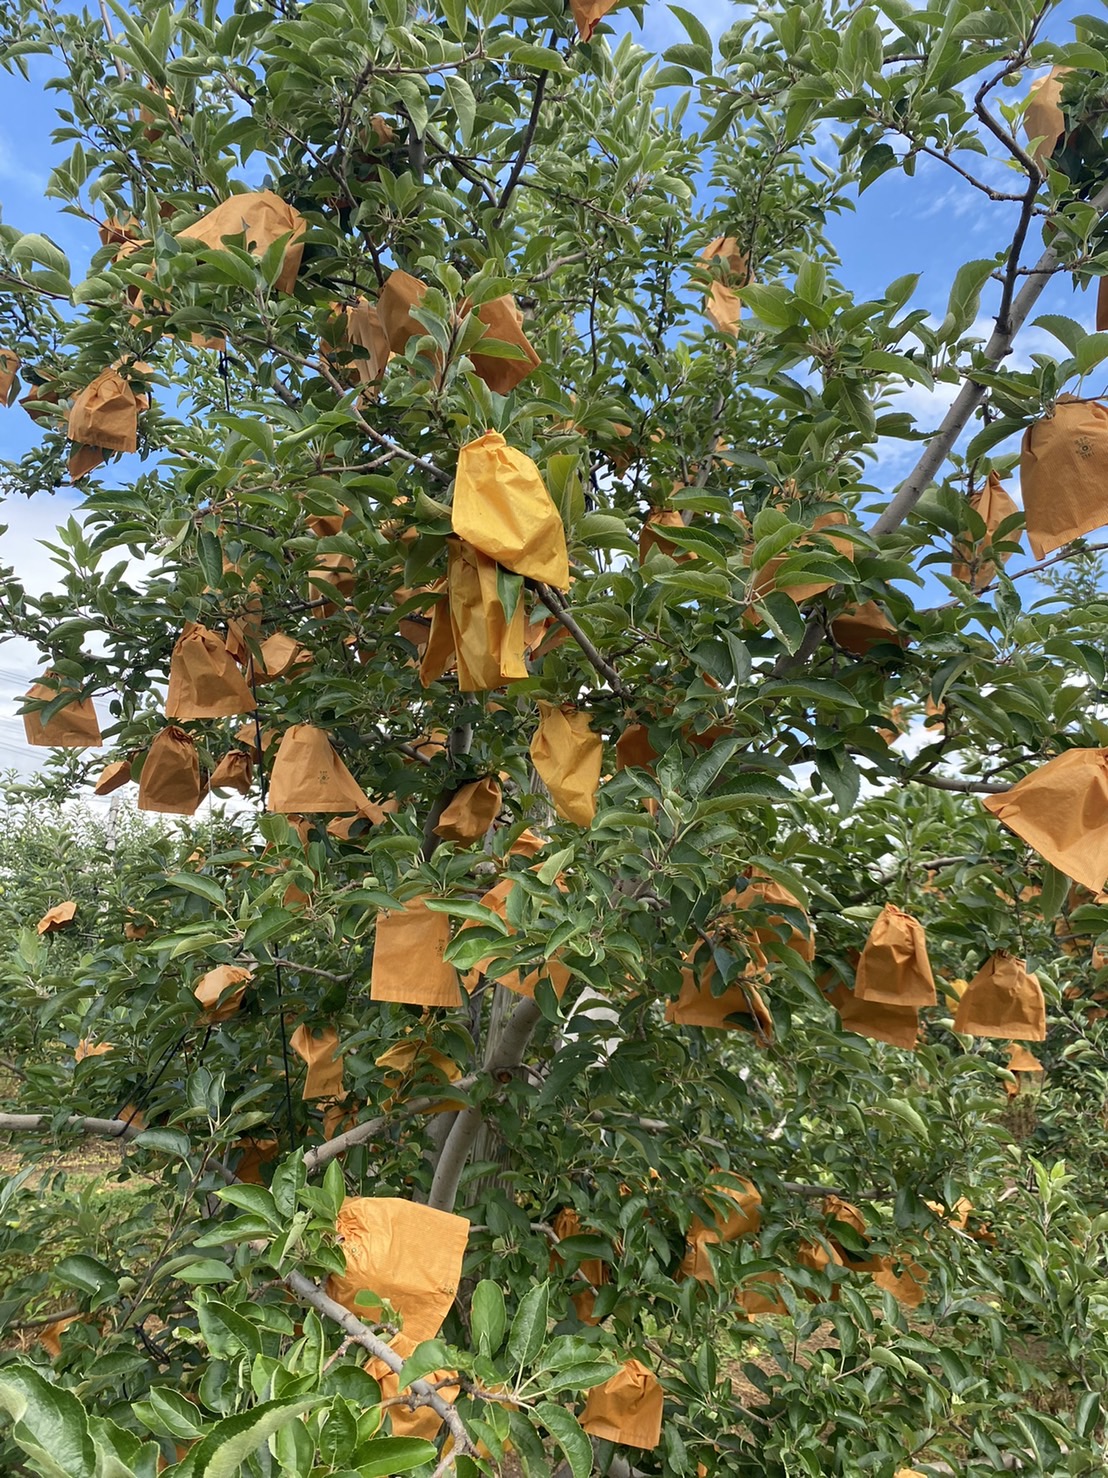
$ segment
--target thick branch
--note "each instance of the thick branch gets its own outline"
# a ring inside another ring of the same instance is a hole
[[[874,536],[886,534],[897,528],[906,518],[936,475],[985,394],[986,388],[967,378],[935,435],[931,439],[914,469],[902,483],[888,506],[869,530]],[[1008,327],[1002,332],[998,323],[984,351],[984,358],[989,368],[998,364],[1010,353],[1014,338],[1023,325],[1059,263],[1061,254],[1054,246],[1045,251],[1012,304]],[[1104,185],[1090,201],[1099,213],[1108,209],[1108,185]]]
[[[302,1301],[339,1326],[347,1337],[359,1344],[395,1373],[399,1373],[404,1363],[391,1347],[345,1308],[327,1295],[320,1286],[301,1273],[294,1270],[283,1276],[283,1284]],[[415,1380],[410,1383],[408,1403],[411,1408],[429,1406],[445,1423],[453,1438],[455,1453],[472,1453],[474,1449],[464,1426],[453,1404],[443,1399],[426,1380]]]
[[[482,1121],[480,1107],[469,1107],[459,1112],[445,1143],[436,1168],[427,1204],[434,1209],[452,1211],[457,1197],[460,1181]],[[499,1037],[490,1047],[485,1059],[485,1071],[494,1074],[518,1067],[531,1034],[541,1018],[541,1013],[534,1000],[526,998],[520,1001]]]
[[[349,1150],[387,1128],[396,1121],[398,1115],[392,1114],[363,1122],[340,1135],[327,1141],[305,1154],[304,1161],[305,1172],[309,1175],[322,1168]],[[407,1117],[419,1114],[442,1102],[448,1094],[446,1084],[442,1093],[411,1100],[402,1105],[403,1116]],[[462,1091],[473,1085],[477,1075],[470,1074],[447,1086],[455,1092]]]
[[[105,1119],[73,1115],[65,1121],[68,1127],[77,1130],[87,1135],[128,1140],[135,1138],[141,1131],[135,1123],[121,1119]],[[46,1113],[26,1114],[0,1113],[0,1132],[17,1132],[51,1128],[55,1122],[55,1116]]]

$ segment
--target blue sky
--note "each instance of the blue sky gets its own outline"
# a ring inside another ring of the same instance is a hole
[[[889,281],[908,272],[921,274],[914,304],[942,318],[954,272],[965,259],[991,256],[1010,238],[1012,207],[988,201],[938,162],[924,159],[912,179],[894,170],[861,196],[856,210],[831,219],[828,232],[841,260],[839,276],[860,297],[877,296]],[[50,146],[56,94],[45,92],[42,84],[58,69],[51,58],[29,58],[30,82],[4,73],[0,79],[4,104],[0,114],[0,201],[4,223],[49,234],[71,258],[74,280],[79,280],[97,242],[94,231],[43,196],[51,166],[68,151]],[[38,592],[52,585],[54,568],[40,542],[79,507],[80,497],[68,488],[54,494],[8,500],[0,518],[10,528],[0,540],[0,562],[13,565],[28,589]],[[25,748],[15,700],[38,673],[38,653],[24,641],[12,641],[0,647],[0,767],[34,768],[44,752]],[[618,35],[629,32],[643,45],[658,52],[687,38],[681,24],[659,0],[646,0],[643,26],[618,11],[610,18]],[[1059,274],[1044,294],[1036,313],[1061,312],[1093,327],[1094,294],[1073,295],[1068,277]],[[33,445],[39,430],[20,408],[0,410],[0,456],[11,459]],[[933,395],[914,386],[901,402],[926,427],[937,423],[955,389],[941,386]],[[884,452],[872,480],[890,493],[915,459],[915,448],[901,444]],[[715,37],[731,24],[739,8],[713,0],[695,11]],[[1031,327],[1022,336],[1012,363],[1022,362],[1031,351],[1060,352],[1054,339]],[[1064,40],[1070,30],[1066,22],[1084,7],[1076,3],[1064,6],[1053,19],[1052,34]],[[988,287],[982,305],[981,334],[987,337],[997,289]],[[991,178],[999,185],[1006,175],[999,161]],[[1026,253],[1032,261],[1040,249],[1037,238]],[[1029,560],[1017,558],[1009,568],[1014,571]]]

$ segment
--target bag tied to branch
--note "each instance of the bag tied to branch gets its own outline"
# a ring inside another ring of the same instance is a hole
[[[380,1307],[355,1302],[359,1294],[368,1293],[388,1301],[403,1320],[402,1340],[411,1347],[437,1336],[457,1293],[470,1225],[468,1219],[397,1198],[354,1197],[345,1199],[336,1219],[336,1230],[347,1265],[343,1274],[331,1274],[326,1285],[328,1294],[357,1317],[371,1323],[380,1321]]]
[[[733,1208],[716,1213],[712,1226],[707,1225],[699,1215],[694,1215],[687,1234],[686,1250],[679,1268],[679,1276],[714,1285],[717,1281],[708,1248],[758,1234],[760,1228],[762,1200],[760,1194],[752,1182],[740,1176],[741,1190],[723,1183],[711,1186],[711,1193],[734,1203]]]
[[[1108,748],[1076,748],[1065,751],[1028,774],[1005,793],[983,797],[983,806],[1008,828],[1065,875],[1099,894],[1108,878]]]
[[[992,955],[971,981],[960,999],[954,1020],[954,1031],[978,1036],[1035,1041],[1046,1040],[1045,999],[1037,976],[1027,971],[1023,961],[1005,951],[998,951]]]
[[[77,910],[76,902],[70,900],[54,906],[47,911],[37,923],[37,932],[40,936],[55,933],[69,928],[74,924]]]
[[[261,257],[281,237],[287,237],[280,271],[275,282],[276,289],[285,293],[293,293],[303,254],[306,223],[301,214],[272,191],[236,193],[179,233],[181,241],[192,241],[216,250],[224,249],[225,238],[234,238],[233,244],[238,245],[240,236],[246,251]]]
[[[102,462],[104,451],[134,453],[137,449],[138,414],[149,407],[148,397],[135,389],[116,364],[107,368],[73,398],[67,422],[67,436],[75,445],[71,452],[69,466],[71,480],[75,482]],[[132,366],[137,371],[150,371],[150,366],[137,363]]]
[[[305,1024],[300,1024],[289,1038],[289,1047],[305,1062],[307,1070],[302,1090],[302,1099],[306,1101],[320,1099],[339,1099],[343,1097],[343,1056],[338,1053],[339,1035],[335,1027],[328,1027],[315,1032]]]
[[[481,304],[477,310],[477,317],[486,327],[486,332],[474,347],[467,351],[475,372],[495,394],[507,395],[542,362],[523,330],[523,316],[512,297],[507,295]],[[524,357],[519,359],[506,358],[480,352],[485,338],[511,345],[522,352]]]
[[[1012,556],[1013,550],[997,555],[992,550],[993,537],[1002,523],[1020,511],[1002,485],[998,473],[990,470],[985,484],[969,500],[969,506],[985,522],[986,532],[981,540],[956,542],[957,557],[952,566],[953,576],[977,591],[990,584],[995,575],[997,558],[1003,566]],[[1010,531],[1003,542],[1013,542],[1017,535]]]
[[[881,643],[891,643],[904,647],[907,641],[876,603],[870,600],[860,605],[845,608],[831,623],[831,632],[838,645],[852,654],[861,657],[866,656],[872,648]]]
[[[220,759],[210,776],[209,785],[212,790],[233,790],[242,795],[249,794],[252,782],[253,764],[250,754],[241,749],[232,749]]]
[[[375,1058],[375,1065],[382,1070],[384,1083],[391,1091],[391,1097],[381,1105],[387,1111],[396,1102],[427,1095],[447,1084],[457,1082],[462,1076],[461,1069],[456,1062],[421,1038],[407,1038]],[[430,1105],[420,1112],[429,1115],[455,1110],[462,1106],[461,1101],[448,1099]]]
[[[452,506],[452,530],[489,558],[520,575],[565,590],[570,587],[565,528],[534,461],[508,444],[498,432],[490,432],[460,448]]]
[[[588,712],[569,706],[562,707],[539,700],[539,723],[530,746],[530,756],[535,769],[549,791],[557,814],[563,819],[584,827],[590,827],[596,814],[596,799],[603,759],[603,743],[601,737],[590,729]]]
[[[42,709],[29,711],[22,714],[27,743],[34,747],[73,748],[97,747],[103,742],[92,699],[80,699],[64,705],[44,722]],[[52,703],[65,690],[62,679],[52,672],[46,672],[41,681],[32,685],[24,697],[46,704]]]
[[[223,965],[214,968],[203,975],[194,985],[194,995],[203,1009],[202,1020],[208,1024],[215,1024],[230,1019],[240,1008],[245,992],[245,987],[253,979],[253,971],[247,968],[229,965]]]
[[[428,909],[425,894],[406,900],[401,910],[379,910],[377,917],[371,976],[371,999],[434,1007],[460,1007],[462,1000],[456,970],[442,957],[450,941],[449,915]]]
[[[1052,416],[1041,419],[1025,430],[1021,450],[1020,472],[1027,536],[1037,560],[1108,523],[1108,406],[1099,401],[1084,401],[1064,394],[1058,397]]]
[[[830,992],[829,1000],[839,1014],[842,1030],[909,1050],[915,1050],[918,1042],[919,1028],[918,1008],[911,1006],[893,1005],[862,999],[840,983]]]
[[[492,825],[500,811],[502,799],[501,787],[491,776],[462,786],[451,799],[433,830],[443,840],[469,845],[482,839]]]
[[[619,1371],[605,1382],[590,1389],[580,1421],[582,1427],[590,1436],[646,1450],[653,1450],[660,1443],[664,1400],[663,1390],[656,1376],[642,1363],[632,1358],[625,1362]]]
[[[291,727],[283,736],[274,761],[268,793],[268,810],[287,814],[340,813],[358,812],[371,803],[335,750],[323,730],[307,723]]]
[[[144,759],[139,782],[138,809],[163,813],[191,815],[196,811],[202,797],[198,754],[194,742],[188,733],[175,726],[168,726],[154,738]]]
[[[110,763],[105,768],[94,785],[94,793],[99,796],[107,796],[132,780],[131,764],[127,759]]]
[[[1024,128],[1027,139],[1032,146],[1032,156],[1038,166],[1044,170],[1065,132],[1065,118],[1061,105],[1063,78],[1072,69],[1062,66],[1054,66],[1048,75],[1032,82],[1024,118]]]
[[[522,593],[509,621],[502,603],[496,563],[462,540],[448,539],[448,567],[445,603],[441,601],[433,608],[431,630],[419,673],[424,686],[441,676],[453,656],[457,662],[458,685],[461,692],[490,691],[527,676],[523,650],[525,620]]]
[[[717,994],[712,993],[712,984],[718,969],[709,949],[698,969],[697,957],[705,947],[699,940],[686,958],[682,971],[682,988],[676,1000],[667,1001],[665,1019],[667,1023],[727,1030],[744,1030],[754,1035],[764,1044],[772,1043],[774,1035],[773,1019],[754,983],[754,975],[765,965],[764,956],[751,962],[740,979]]]
[[[934,980],[927,952],[924,926],[916,919],[889,902],[884,907],[873,925],[858,964],[854,993],[856,1000],[896,1006],[920,1007],[934,1005],[937,999]]]
[[[326,339],[321,346],[322,353],[329,358],[343,350],[343,363],[337,367],[338,376],[348,383],[368,388],[376,385],[382,377],[391,355],[388,335],[380,318],[377,307],[360,296],[354,304],[338,307],[328,326]]]
[[[187,720],[221,718],[255,711],[257,705],[252,693],[222,640],[217,634],[196,623],[188,623],[174,647],[171,659],[166,704],[166,717]]]

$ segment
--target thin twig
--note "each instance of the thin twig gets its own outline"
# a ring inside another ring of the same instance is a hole
[[[545,583],[536,582],[536,590],[553,616],[572,636],[589,662],[600,676],[604,678],[613,692],[619,696],[626,696],[626,691],[615,667],[603,657],[570,613],[561,596]]]

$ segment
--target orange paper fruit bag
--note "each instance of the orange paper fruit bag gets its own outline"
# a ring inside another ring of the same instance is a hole
[[[328,1027],[316,1032],[302,1023],[289,1038],[289,1047],[305,1062],[307,1070],[301,1096],[305,1101],[326,1098],[341,1098],[343,1094],[343,1056],[338,1053],[339,1035],[335,1028]]]
[[[434,829],[436,835],[445,840],[468,845],[480,840],[485,836],[500,810],[502,797],[500,785],[490,776],[462,786],[453,796]]]
[[[403,1319],[402,1340],[406,1347],[436,1337],[457,1293],[470,1224],[467,1219],[397,1198],[346,1198],[336,1218],[336,1231],[347,1263],[344,1274],[331,1274],[326,1287],[329,1295],[361,1319],[373,1322],[372,1305],[356,1304],[358,1294],[366,1291],[387,1300]]]
[[[1005,793],[983,797],[983,805],[1006,826],[1061,872],[1099,894],[1108,876],[1108,750],[1099,748],[1077,748],[1065,751],[1028,774]]]
[[[602,738],[591,730],[587,711],[555,705],[539,700],[539,724],[530,745],[530,756],[535,769],[547,787],[558,815],[566,820],[585,827],[591,826],[596,812],[596,798],[603,758]]]
[[[23,713],[25,734],[28,744],[35,747],[74,748],[95,747],[101,745],[102,739],[94,706],[90,698],[67,703],[43,723],[43,709]],[[62,680],[47,672],[41,682],[33,684],[25,696],[47,704],[58,698],[63,689]]]
[[[582,1428],[591,1436],[621,1444],[647,1450],[657,1447],[660,1441],[664,1399],[662,1387],[654,1373],[636,1359],[630,1359],[607,1381],[590,1389],[580,1421]]]
[[[291,727],[283,736],[274,761],[268,795],[268,810],[287,814],[338,813],[358,812],[372,804],[336,752],[323,730],[307,723]]]
[[[927,953],[925,933],[920,922],[891,903],[886,904],[873,926],[859,960],[854,993],[856,1000],[903,1007],[929,1006],[936,1003],[935,985]]]
[[[219,636],[201,625],[189,622],[173,649],[166,702],[166,717],[187,720],[219,718],[255,711],[257,705],[250,689]]]
[[[303,253],[303,240],[306,224],[300,213],[270,190],[258,192],[246,192],[233,195],[180,232],[180,238],[217,250],[224,249],[224,238],[233,238],[233,244],[238,245],[241,236],[246,250],[260,257],[281,237],[287,237],[281,268],[274,285],[283,293],[293,292]]]
[[[1053,416],[1041,419],[1025,431],[1021,449],[1020,475],[1028,539],[1036,559],[1041,559],[1077,538],[1108,524],[1108,406],[1098,401],[1082,401],[1066,394],[1058,397]]]
[[[457,973],[452,965],[444,961],[443,954],[450,941],[450,924],[448,915],[428,909],[424,895],[406,901],[402,910],[382,910],[378,912],[371,976],[371,1000],[391,1001],[423,1006],[458,1007],[462,1002]]]
[[[959,1002],[954,1021],[954,1030],[976,1036],[1035,1041],[1046,1040],[1045,1000],[1037,976],[1026,971],[1023,961],[1004,951],[998,951],[985,964],[970,982]]]
[[[154,738],[144,760],[139,782],[138,809],[163,813],[191,815],[196,811],[201,799],[199,760],[194,742],[186,732],[175,726],[168,726]]]
[[[564,525],[533,460],[507,444],[499,433],[490,432],[460,448],[452,508],[453,531],[492,560],[521,575],[566,590],[570,584]]]

